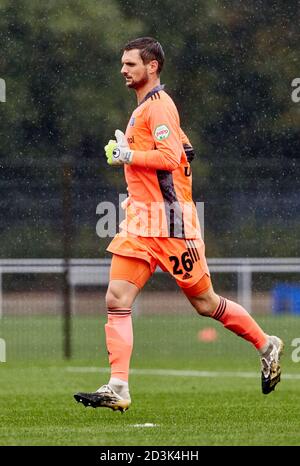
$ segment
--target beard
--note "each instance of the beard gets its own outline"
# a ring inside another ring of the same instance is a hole
[[[133,81],[126,83],[127,87],[130,88],[137,90],[138,89],[142,87],[146,84],[148,83],[149,79],[147,73],[145,72],[144,76],[138,81],[131,80]]]

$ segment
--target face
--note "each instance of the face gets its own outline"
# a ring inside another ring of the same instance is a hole
[[[129,88],[138,89],[144,86],[149,80],[151,73],[153,73],[153,66],[154,62],[157,63],[155,60],[144,65],[142,58],[140,56],[140,51],[137,49],[132,49],[134,50],[124,51],[121,62],[122,62],[122,67],[121,72],[124,77],[126,81],[126,86]]]

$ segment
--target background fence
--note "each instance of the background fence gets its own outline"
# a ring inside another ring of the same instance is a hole
[[[72,259],[66,263],[63,259],[11,259],[0,261],[0,308],[1,312],[0,335],[7,343],[8,358],[33,360],[47,358],[83,358],[94,357],[106,347],[102,326],[106,320],[105,294],[108,283],[110,259]],[[300,309],[296,300],[289,301],[289,296],[279,293],[279,287],[289,283],[291,296],[295,294],[300,300],[300,291],[296,283],[292,286],[300,271],[300,260],[296,258],[238,258],[234,259],[222,258],[210,258],[208,262],[216,291],[243,304],[249,312],[253,313],[255,319],[267,319],[268,325],[278,325],[280,320],[280,333],[290,334],[296,331],[295,322],[299,323]],[[144,342],[155,340],[159,327],[172,325],[186,343],[185,331],[189,328],[194,339],[198,338],[198,333],[205,328],[214,328],[215,324],[207,319],[197,317],[195,312],[172,279],[158,268],[154,275],[138,297],[133,309],[134,319],[142,329],[140,339],[144,334]],[[168,345],[165,337],[161,334],[160,349],[167,351]],[[225,344],[230,354],[230,343]],[[216,332],[222,330],[216,326]]]

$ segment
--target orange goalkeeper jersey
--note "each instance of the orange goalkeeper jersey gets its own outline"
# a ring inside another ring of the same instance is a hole
[[[130,149],[134,151],[132,164],[124,165],[125,175],[129,195],[122,206],[126,211],[126,218],[120,224],[121,230],[138,236],[155,237],[177,237],[192,239],[201,238],[200,228],[195,205],[192,199],[192,178],[190,164],[187,157],[188,151],[193,151],[191,144],[181,128],[177,109],[172,99],[163,89],[164,86],[156,86],[145,98],[133,112],[126,130],[126,135]]]

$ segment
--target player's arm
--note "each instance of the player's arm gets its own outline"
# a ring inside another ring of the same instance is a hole
[[[153,149],[145,151],[135,150],[131,150],[124,134],[119,130],[115,131],[116,140],[111,140],[105,148],[107,160],[110,165],[119,165],[128,164],[153,169],[172,171],[179,166],[183,150],[183,144],[178,113],[175,105],[170,104],[159,100],[152,102],[149,106],[145,123],[153,138]]]
[[[154,149],[145,151],[134,150],[133,152],[132,165],[140,166],[146,168],[172,171],[178,167],[180,163],[182,152],[182,146],[178,113],[175,106],[167,105],[159,100],[152,102],[149,106],[147,118],[147,124],[153,138],[154,144]]]
[[[188,162],[191,163],[195,156],[195,152],[194,149],[187,136],[181,128],[180,129],[181,139],[183,146],[187,159]]]

